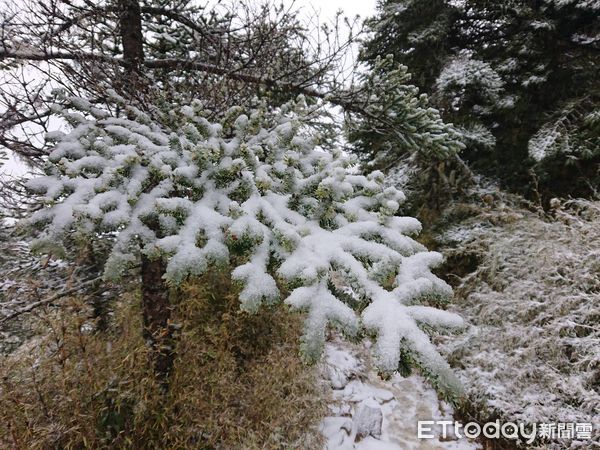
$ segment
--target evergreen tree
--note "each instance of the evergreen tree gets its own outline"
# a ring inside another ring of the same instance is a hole
[[[301,100],[274,111],[265,107],[231,109],[219,124],[208,121],[200,103],[165,111],[165,120],[157,123],[144,113],[128,106],[114,91],[109,95],[127,111],[129,119],[113,117],[81,98],[68,98],[69,107],[54,110],[70,123],[73,131],[52,133],[47,137],[53,144],[44,176],[31,179],[27,187],[42,196],[46,207],[35,212],[27,222],[40,231],[34,246],[40,251],[54,248],[75,231],[96,240],[99,233],[116,233],[104,273],[107,280],[122,277],[141,260],[143,273],[164,269],[163,284],[154,284],[156,296],[142,299],[147,335],[156,352],[156,372],[166,378],[172,364],[172,338],[168,330],[168,316],[155,316],[157,295],[168,301],[168,288],[215,267],[230,271],[241,286],[241,309],[252,312],[283,297],[290,306],[308,311],[302,352],[310,361],[319,357],[328,324],[338,325],[345,334],[356,335],[362,327],[377,336],[376,351],[380,369],[389,372],[397,369],[402,352],[408,351],[442,388],[455,392],[459,387],[446,362],[440,357],[421,327],[461,327],[460,317],[430,306],[451,294],[451,288],[429,271],[441,261],[441,255],[428,251],[409,236],[421,230],[418,220],[396,216],[404,194],[393,188],[385,188],[383,173],[376,171],[365,177],[356,173],[353,162],[339,151],[325,152],[314,147],[319,142],[310,125],[319,112]],[[339,279],[356,294],[350,299],[339,290]]]
[[[38,162],[45,152],[39,144],[44,139],[32,139],[33,130],[49,131],[50,86],[59,86],[74,94],[106,106],[104,89],[107,84],[131,102],[151,115],[154,106],[178,102],[183,105],[200,99],[217,119],[232,105],[251,103],[255,97],[266,97],[271,104],[282,104],[300,94],[323,97],[336,87],[336,65],[349,45],[344,36],[325,33],[319,42],[315,43],[293,9],[266,3],[257,6],[250,2],[220,3],[200,7],[190,0],[113,0],[77,5],[57,0],[0,5],[3,29],[0,39],[0,72],[3,77],[0,93],[0,144],[28,161]],[[31,65],[36,76],[25,81],[22,73],[25,65]],[[19,129],[24,123],[30,131],[25,140]]]
[[[319,55],[312,54],[306,45],[303,27],[298,18],[298,13],[284,7],[267,3],[257,6],[242,3],[232,8],[219,5],[208,11],[191,0],[148,0],[141,3],[144,50],[145,58],[160,61],[201,62],[224,68],[232,73],[241,72],[245,75],[267,80],[284,80],[289,84],[325,84],[323,79],[324,67],[315,62]],[[160,68],[146,74],[158,88],[158,95],[170,102],[177,100],[183,105],[195,100],[202,100],[207,109],[214,112],[215,118],[234,104],[239,105],[252,101],[254,97],[268,96],[271,104],[285,102],[295,97],[294,93],[267,89],[259,83],[250,83],[238,79],[224,77],[222,73],[201,72],[193,71],[184,63],[174,67]],[[173,20],[175,14],[182,22]]]
[[[367,25],[374,34],[365,44],[361,57],[365,60],[372,63],[379,57],[393,55],[396,62],[408,67],[409,71],[413,76],[413,83],[423,91],[429,92],[444,64],[448,54],[455,45],[453,40],[452,27],[460,11],[446,0],[379,0],[378,5],[378,15],[367,21]]]
[[[472,177],[470,171],[464,164],[458,155],[464,147],[459,130],[451,124],[444,123],[438,111],[430,106],[428,96],[419,92],[418,88],[410,83],[411,77],[405,66],[398,65],[389,57],[376,59],[370,71],[360,76],[357,91],[362,93],[366,107],[361,113],[356,115],[348,114],[346,128],[349,140],[352,144],[352,150],[358,154],[367,170],[382,170],[389,173],[401,167],[408,165],[415,168],[419,178],[411,180],[411,190],[421,193],[426,192],[419,200],[411,198],[412,202],[419,205],[426,204],[428,208],[437,209],[449,199],[453,193],[463,185],[468,185]]]
[[[600,6],[597,2],[548,0],[497,2],[477,0],[429,2],[425,0],[393,1],[381,2],[379,16],[369,22],[375,37],[366,44],[363,58],[370,62],[383,52],[408,65],[419,87],[429,93],[445,120],[456,124],[467,147],[465,158],[479,171],[499,178],[505,185],[526,192],[530,182],[530,168],[536,169],[545,195],[593,194],[598,181],[598,164],[600,160],[596,138],[598,134],[595,118],[598,108],[598,65]]]
[[[60,6],[58,17],[52,16],[46,34],[34,30],[32,42],[40,42],[40,50],[23,49],[11,36],[0,49],[0,56],[19,62],[46,61],[63,74],[61,93],[41,112],[38,103],[19,105],[35,112],[37,117],[58,117],[71,129],[67,135],[52,130],[46,123],[46,144],[39,150],[47,176],[29,181],[30,190],[41,195],[41,206],[29,220],[40,232],[34,248],[55,253],[73,237],[92,242],[104,241],[111,247],[106,262],[101,259],[106,279],[118,278],[139,267],[144,333],[150,346],[156,373],[166,386],[174,360],[175,332],[170,317],[173,300],[170,295],[184,279],[202,274],[210,267],[224,267],[243,285],[239,299],[248,312],[289,292],[288,304],[309,310],[304,349],[308,360],[317,358],[328,322],[341,323],[345,331],[357,333],[361,327],[378,336],[378,356],[381,370],[393,371],[406,347],[429,373],[439,375],[442,388],[458,385],[418,324],[433,327],[459,324],[459,318],[430,307],[451,293],[448,286],[429,272],[441,260],[408,237],[421,227],[415,219],[394,217],[404,196],[394,188],[385,189],[382,172],[376,171],[365,177],[333,147],[331,129],[340,130],[316,107],[324,103],[342,107],[353,132],[376,130],[386,141],[397,142],[405,153],[426,158],[448,158],[461,147],[451,126],[445,125],[416,88],[407,84],[406,69],[378,59],[375,70],[348,87],[337,82],[333,69],[343,50],[325,55],[310,50],[295,15],[266,6],[242,21],[248,9],[197,11],[191,2],[147,2],[121,0],[100,5]],[[333,284],[332,272],[340,273],[358,297],[344,300]],[[309,106],[291,106],[283,101],[299,94]],[[321,134],[317,143],[305,137],[305,133]]]

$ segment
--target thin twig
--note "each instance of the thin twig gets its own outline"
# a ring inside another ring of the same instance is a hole
[[[101,280],[101,277],[98,277],[85,281],[74,287],[63,291],[50,297],[46,299],[35,302],[10,314],[4,318],[0,319],[0,324],[4,323],[17,317],[25,313],[28,313],[42,306],[50,304],[57,300],[80,291],[83,288],[92,285],[97,282]]]

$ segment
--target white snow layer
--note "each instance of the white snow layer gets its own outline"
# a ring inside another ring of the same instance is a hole
[[[434,428],[435,439],[419,439],[417,435],[417,420],[453,420],[453,409],[448,403],[439,399],[435,390],[426,384],[425,379],[419,375],[404,377],[396,373],[390,379],[385,381],[369,366],[368,361],[364,356],[368,342],[360,348],[336,339],[327,343],[325,347],[325,360],[322,366],[322,373],[326,383],[331,390],[332,402],[329,407],[332,414],[321,421],[320,430],[326,439],[325,450],[410,450],[414,449],[425,450],[431,449],[474,450],[482,447],[464,438],[458,439],[454,436],[441,437],[441,430]]]
[[[465,334],[440,339],[447,341],[440,344],[450,359],[460,360],[460,367],[455,369],[465,388],[466,394],[480,407],[478,420],[485,421],[495,416],[505,421],[524,423],[593,423],[592,439],[584,442],[568,439],[535,442],[529,449],[600,448],[600,392],[598,388],[600,360],[600,276],[600,202],[581,200],[561,201],[553,198],[552,205],[553,220],[525,209],[499,204],[449,230],[445,237],[445,252],[456,260],[477,261],[477,268],[461,280],[452,307],[466,317],[472,325]]]
[[[93,110],[85,100],[71,98],[71,108],[55,107],[56,113],[68,117],[74,128],[66,135],[51,135],[53,146],[44,177],[31,179],[29,188],[41,196],[47,207],[35,211],[28,223],[39,229],[37,249],[56,245],[75,230],[92,238],[98,233],[113,232],[116,238],[104,270],[106,279],[115,279],[135,265],[140,252],[166,262],[166,280],[177,285],[188,277],[201,275],[212,267],[231,268],[233,278],[243,286],[240,296],[241,308],[251,312],[282,297],[278,283],[286,284],[291,294],[285,301],[294,307],[308,311],[303,346],[306,359],[318,360],[329,325],[334,325],[353,335],[362,326],[378,335],[376,350],[380,369],[391,372],[396,370],[401,349],[410,350],[423,366],[439,376],[444,387],[460,390],[457,381],[420,326],[457,328],[463,321],[455,314],[418,305],[426,296],[451,296],[451,288],[430,271],[441,262],[441,255],[428,251],[411,237],[422,227],[415,218],[395,216],[406,196],[393,187],[385,187],[383,173],[375,171],[363,177],[353,169],[356,161],[337,150],[327,152],[320,150],[307,130],[307,119],[313,112],[301,101],[285,106],[278,112],[257,109],[244,114],[234,107],[219,125],[204,119],[200,103],[171,112],[178,125],[168,128],[129,107],[128,119],[109,117]],[[338,273],[366,307],[362,316],[331,285],[333,273]],[[84,115],[69,112],[74,109]]]

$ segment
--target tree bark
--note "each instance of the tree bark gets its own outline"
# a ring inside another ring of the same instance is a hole
[[[155,373],[164,390],[168,389],[168,378],[174,364],[174,344],[173,331],[169,323],[171,312],[171,306],[169,300],[169,289],[163,277],[165,270],[165,264],[161,259],[151,260],[143,254],[141,259],[142,297],[142,307],[144,331],[144,337],[150,348],[152,361]]]
[[[142,254],[141,259],[141,272],[142,284],[141,289],[143,321],[143,335],[150,348],[150,356],[157,379],[164,390],[168,390],[169,375],[173,367],[174,359],[174,344],[173,331],[169,324],[171,309],[169,298],[169,289],[163,277],[165,273],[165,263],[161,259],[151,260],[146,256]],[[128,88],[132,94],[142,86],[141,77],[141,71],[144,58],[141,10],[139,0],[119,0],[119,21],[123,50],[123,60],[126,65],[126,79],[128,83]]]
[[[103,295],[104,291],[99,285],[95,285],[88,293],[88,298],[91,303],[93,310],[92,314],[96,324],[96,332],[102,333],[106,332],[109,326],[109,298]],[[82,252],[82,257],[78,264],[94,275],[101,274],[104,262],[98,258],[98,254],[91,241],[87,241]]]
[[[145,58],[143,46],[142,21],[140,4],[138,0],[118,0],[119,14],[119,27],[123,50],[123,61],[125,70],[122,89],[128,93],[131,97],[140,99],[140,95],[145,91],[145,82],[142,72],[142,67]]]
[[[134,70],[138,69],[144,58],[143,41],[141,15],[141,8],[138,0],[119,0],[120,11],[119,18],[120,32],[122,40],[123,50],[123,58]]]

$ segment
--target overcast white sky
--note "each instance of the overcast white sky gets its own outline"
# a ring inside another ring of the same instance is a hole
[[[312,6],[318,11],[320,11],[322,19],[333,17],[338,10],[342,10],[344,14],[349,17],[359,15],[363,18],[373,15],[375,12],[376,0],[296,0],[296,4],[300,7],[308,7]],[[286,4],[291,3],[291,0],[286,0]]]
[[[318,12],[320,21],[323,22],[328,22],[334,18],[337,11],[341,10],[343,15],[351,19],[358,15],[363,19],[372,15],[375,13],[376,0],[283,0],[283,4],[288,5],[294,3],[297,8],[308,17],[313,16],[314,11]],[[26,168],[20,162],[16,161],[11,157],[0,169],[0,174],[19,175],[25,172]]]

